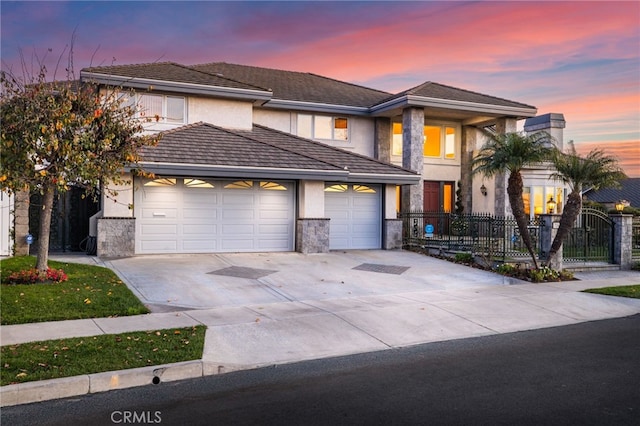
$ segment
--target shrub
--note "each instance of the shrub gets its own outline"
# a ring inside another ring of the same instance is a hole
[[[456,253],[455,258],[455,262],[458,263],[464,263],[466,264],[473,263],[474,259],[473,260],[473,255],[470,253]]]
[[[62,269],[58,269],[48,268],[46,272],[41,272],[34,268],[23,270],[10,274],[7,280],[7,284],[15,285],[20,284],[30,284],[48,282],[62,282],[67,280],[68,278]]]
[[[558,281],[560,274],[559,272],[552,269],[546,266],[544,266],[538,269],[532,269],[529,273],[530,277],[533,282],[554,281]]]
[[[517,267],[511,264],[505,264],[507,263],[499,265],[496,269],[496,272],[503,275],[511,276],[516,275],[518,271]]]

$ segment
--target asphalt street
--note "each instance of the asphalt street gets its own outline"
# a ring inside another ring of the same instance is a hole
[[[640,424],[640,314],[629,317],[582,323],[574,325],[425,344],[397,349],[241,371],[195,379],[4,408],[1,413],[2,425],[111,425],[116,424],[211,425],[375,425],[379,424],[478,425],[636,425]]]

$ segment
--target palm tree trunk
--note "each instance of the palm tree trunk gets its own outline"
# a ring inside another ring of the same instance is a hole
[[[548,257],[550,259],[558,252],[564,240],[568,235],[573,225],[581,210],[582,204],[582,199],[579,191],[572,191],[567,198],[567,202],[562,214],[559,227],[550,249]]]
[[[47,185],[43,187],[42,205],[42,209],[40,213],[39,234],[37,249],[37,254],[36,269],[42,272],[46,272],[48,265],[48,258],[49,244],[51,220],[55,189],[53,185]]]
[[[529,224],[529,219],[524,210],[524,202],[522,198],[523,188],[523,182],[521,173],[518,171],[512,171],[509,176],[507,190],[512,211],[517,223],[519,231],[525,246],[531,256],[535,269],[539,268],[535,252],[534,252],[528,226]]]

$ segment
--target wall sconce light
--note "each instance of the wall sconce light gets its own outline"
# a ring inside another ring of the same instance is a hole
[[[555,213],[556,205],[557,205],[552,196],[547,203],[547,213],[551,214]]]
[[[483,183],[482,186],[480,188],[481,193],[483,196],[487,196],[487,189],[485,185]]]
[[[615,208],[618,213],[622,213],[622,210],[623,212],[625,206],[624,204],[624,200],[620,200],[615,204]]]

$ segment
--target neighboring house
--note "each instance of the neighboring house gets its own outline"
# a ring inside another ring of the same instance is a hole
[[[465,212],[485,212],[501,215],[509,214],[505,177],[490,179],[471,175],[470,161],[483,142],[482,128],[500,132],[516,131],[517,120],[527,119],[526,132],[545,130],[555,136],[561,145],[564,122],[560,113],[537,117],[533,106],[431,82],[397,94],[392,94],[312,74],[223,63],[188,66],[170,63],[83,68],[80,79],[104,85],[134,89],[137,95],[129,100],[142,106],[144,115],[161,117],[148,130],[165,132],[158,146],[143,149],[142,166],[156,175],[156,180],[135,178],[131,187],[119,188],[118,202],[103,201],[97,227],[98,255],[121,256],[130,254],[257,251],[299,251],[305,253],[324,252],[334,249],[389,249],[401,247],[402,225],[397,218],[398,210],[453,210],[458,181]],[[529,209],[532,215],[551,196],[563,199],[563,191],[548,180],[549,171],[542,168],[525,171],[525,186],[530,189]]]
[[[0,256],[7,256],[12,255],[12,250],[13,240],[11,232],[12,224],[14,220],[13,210],[14,206],[14,197],[5,192],[0,191]]]
[[[622,201],[623,205],[636,208],[640,208],[640,178],[627,178],[620,182],[621,188],[605,188],[597,190],[591,189],[587,189],[583,194],[583,198],[592,201],[600,203],[604,205],[609,209],[614,209],[616,203]]]

